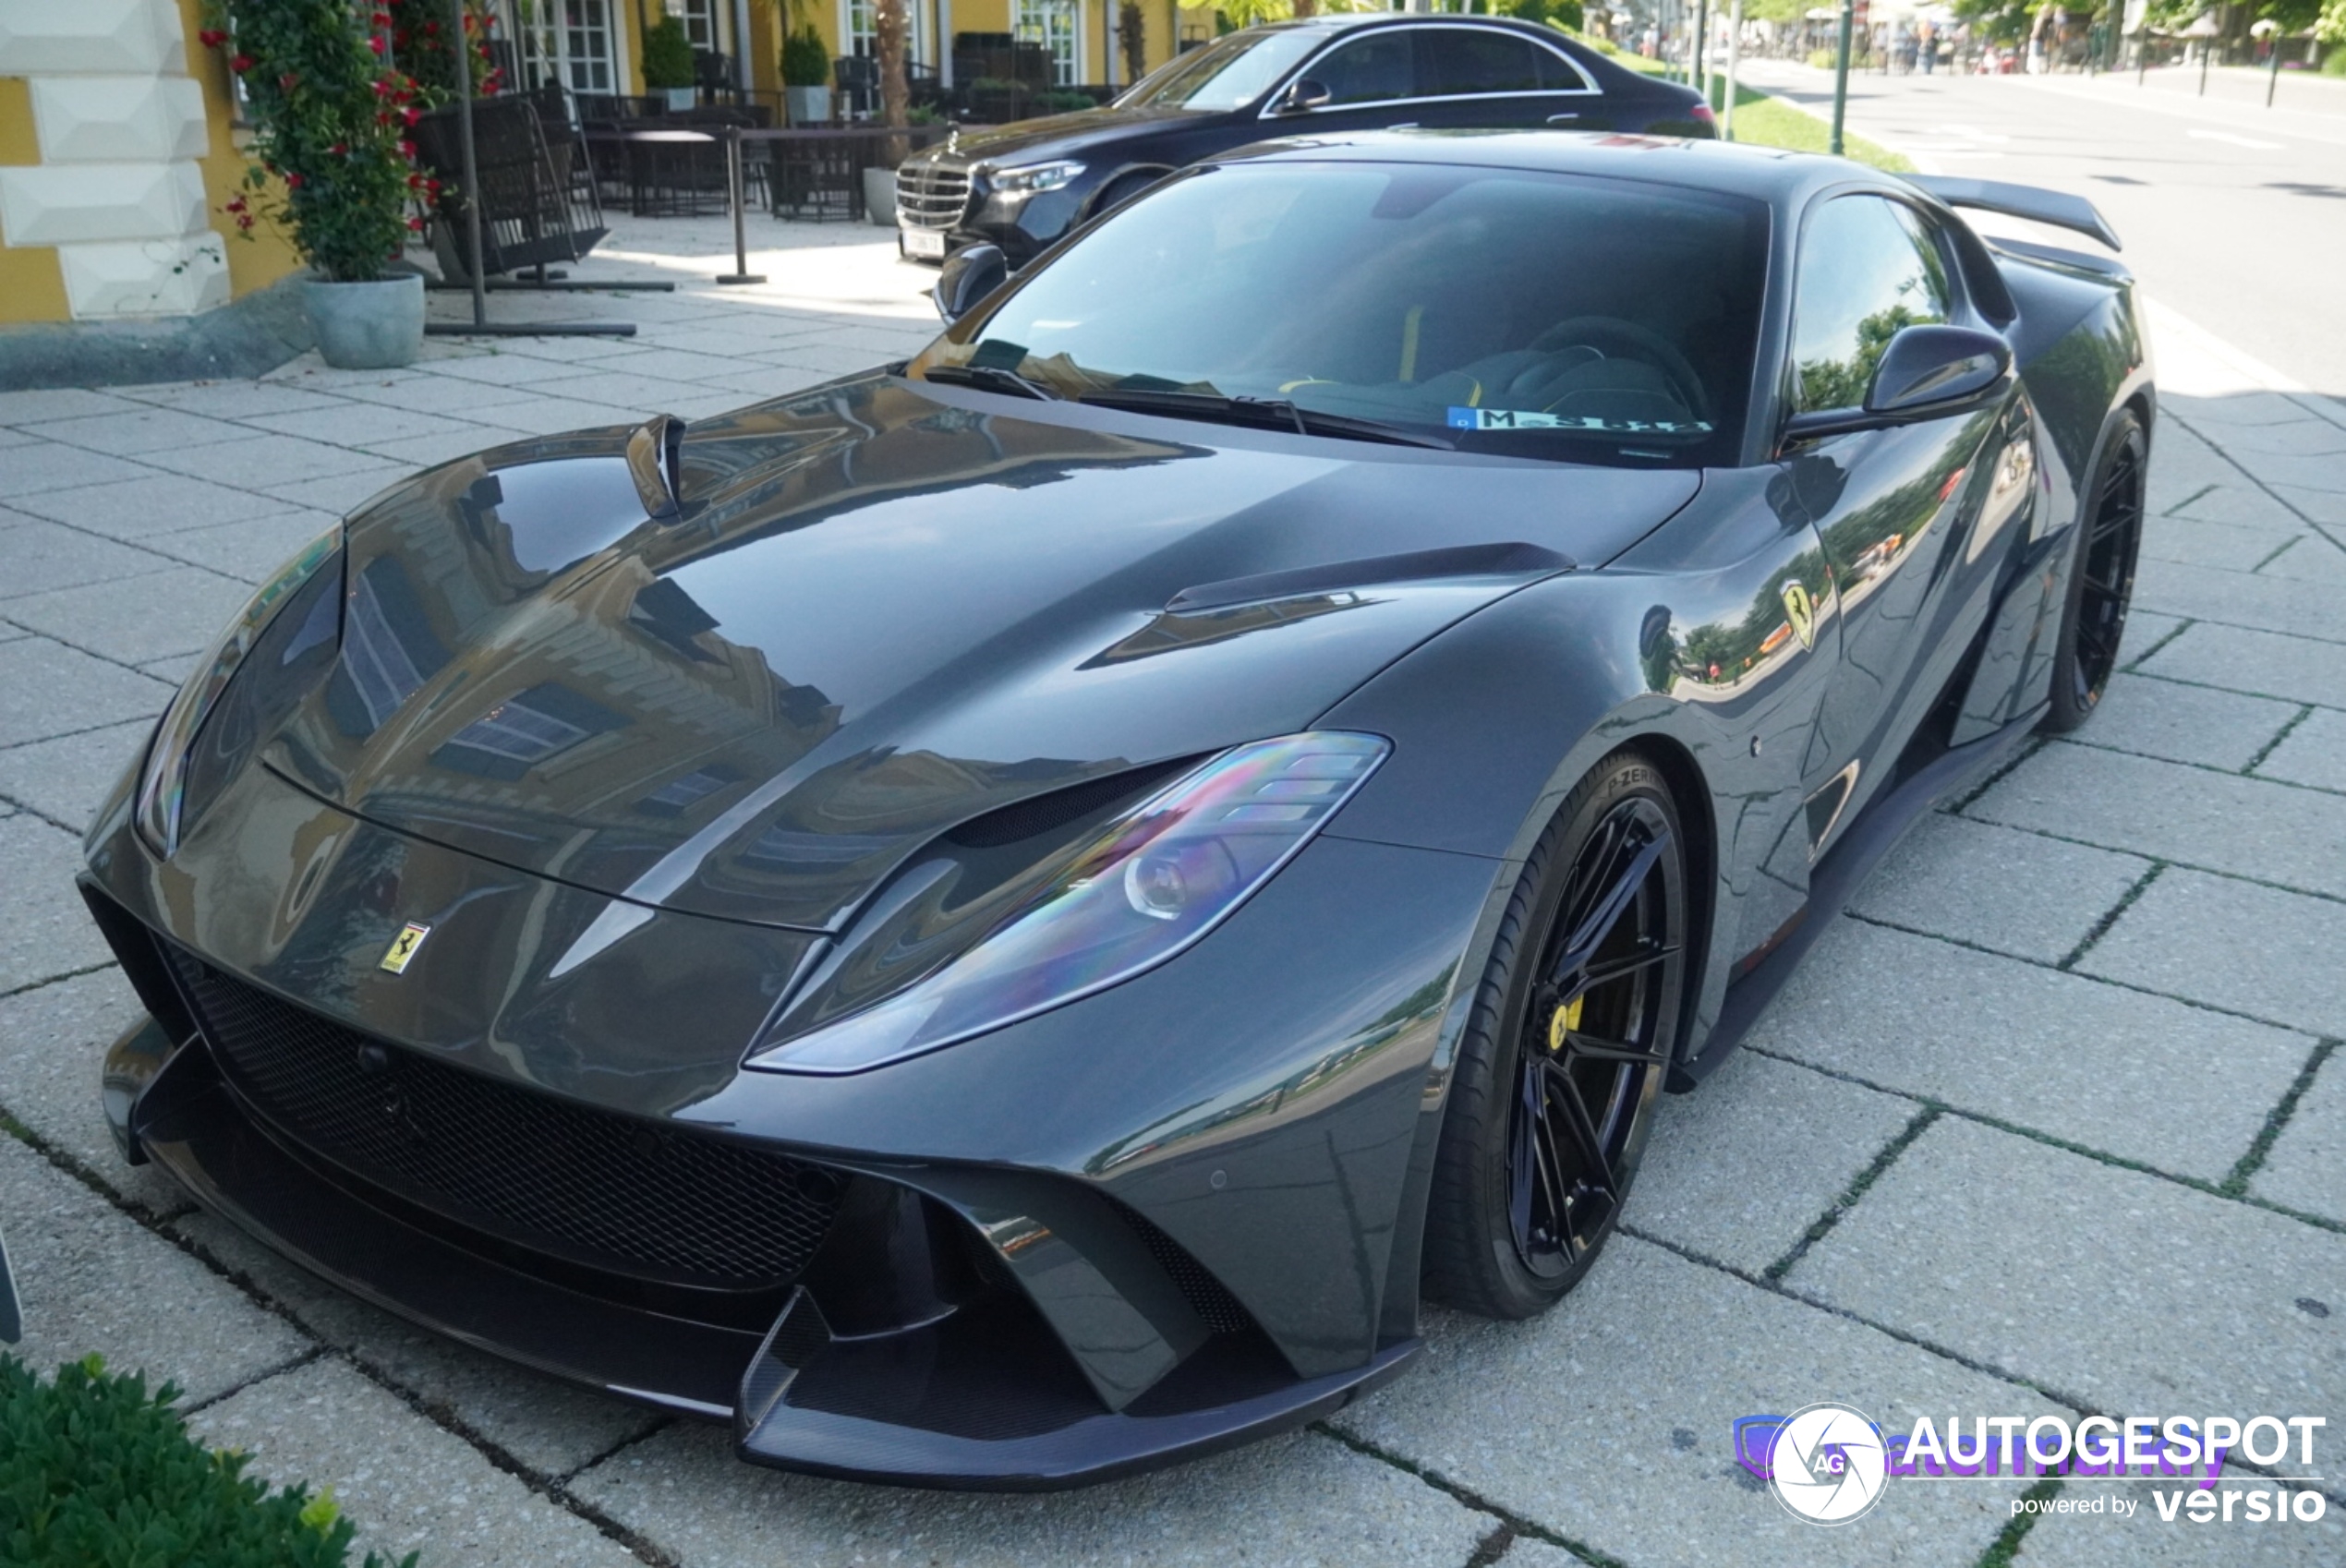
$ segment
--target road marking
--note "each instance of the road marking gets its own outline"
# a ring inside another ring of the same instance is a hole
[[[2186,132],[2190,138],[2226,143],[2251,150],[2276,151],[2287,150],[2280,144],[2226,132],[2193,127]]]
[[[1968,124],[1945,124],[1933,127],[1940,131],[1977,142],[1990,144],[2007,144],[2013,139],[2009,135],[1990,132]]]

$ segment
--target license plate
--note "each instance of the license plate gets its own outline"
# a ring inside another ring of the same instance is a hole
[[[901,231],[904,243],[904,252],[909,257],[925,259],[942,259],[946,250],[946,236],[943,232],[905,226]]]

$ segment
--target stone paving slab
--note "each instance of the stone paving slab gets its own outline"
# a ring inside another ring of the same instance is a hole
[[[54,982],[0,998],[0,1108],[124,1201],[158,1217],[187,1211],[192,1202],[176,1182],[151,1164],[133,1166],[123,1159],[106,1128],[99,1101],[97,1069],[108,1046],[144,1018],[144,1009],[118,969],[109,967],[97,972]]]
[[[2328,1036],[2346,1036],[2346,902],[2301,895],[2203,873],[2171,868],[2156,880],[2077,964],[2077,971],[2158,990]]]
[[[211,1399],[287,1365],[312,1348],[304,1336],[281,1319],[257,1306],[190,1255],[112,1209],[104,1200],[14,1138],[0,1138],[0,1207],[27,1335],[12,1351],[38,1372],[96,1352],[115,1370],[143,1370],[152,1389],[167,1380],[176,1383],[190,1404]]]
[[[1413,1372],[1333,1419],[1333,1425],[1578,1544],[1640,1567],[1737,1562],[1973,1564],[2003,1526],[2001,1500],[1978,1491],[1922,1489],[1887,1494],[1863,1528],[1823,1530],[1796,1520],[1733,1459],[1732,1421],[1744,1415],[1785,1414],[1826,1398],[1849,1404],[1892,1431],[1905,1431],[1918,1416],[2012,1405],[2023,1392],[1861,1324],[1745,1283],[1629,1236],[1617,1236],[1583,1285],[1548,1315],[1507,1325],[1445,1316],[1433,1325],[1425,1357]]]
[[[15,624],[119,663],[139,665],[175,656],[196,654],[210,645],[251,596],[248,584],[198,567],[165,564],[163,571],[143,574],[134,594],[112,583],[97,583],[6,600],[0,612]]]
[[[2303,636],[2335,637],[2340,630],[2336,595],[2324,585],[2208,567],[2189,567],[2146,558],[2138,566],[2135,601],[2149,609],[2222,623]]]
[[[94,453],[84,449],[42,437],[13,445],[8,451],[6,482],[9,497],[25,497],[44,491],[147,476],[152,470],[140,464]]]
[[[2346,897],[2346,797],[2080,745],[2053,743],[2038,751],[1964,810],[1968,816],[2233,874],[2331,897]]]
[[[2279,526],[2250,526],[2195,518],[2154,517],[2146,521],[2141,549],[2143,559],[2250,573],[2304,537],[2300,530]]]
[[[2268,633],[2202,622],[2194,624],[2140,662],[2139,673],[2346,710],[2346,643],[2317,643]]]
[[[895,1562],[971,1568],[1032,1568],[1100,1562],[1217,1568],[1232,1565],[1462,1564],[1497,1523],[1408,1475],[1315,1433],[1295,1434],[1235,1453],[1076,1492],[1027,1496],[916,1491],[822,1480],[745,1465],[734,1459],[723,1430],[679,1424],[577,1476],[570,1489],[685,1568],[813,1568]]]
[[[200,567],[257,585],[320,534],[340,525],[339,514],[319,509],[287,510],[248,521],[175,532],[146,542],[159,555]]]
[[[130,543],[150,544],[162,536],[188,529],[249,520],[255,515],[256,501],[251,491],[155,471],[140,477],[16,497],[12,503],[22,512]]]
[[[1694,1094],[1663,1098],[1623,1219],[1641,1232],[1755,1275],[1786,1254],[1917,1113],[1914,1104],[1796,1066],[1738,1052]]]
[[[2204,1181],[2221,1182],[2248,1151],[2267,1116],[2299,1075],[2316,1042],[2306,1036],[2086,978],[1975,951],[1938,940],[1844,919],[1827,935],[1748,1038],[1749,1046]]]
[[[2177,1489],[2076,1477],[2063,1484],[2062,1498],[2088,1502],[2123,1498],[2137,1507],[2122,1519],[2110,1512],[2046,1515],[2026,1536],[2013,1561],[2022,1568],[2106,1568],[2122,1562],[2132,1568],[2326,1568],[2346,1560],[2346,1519],[2337,1508],[2326,1508],[2326,1518],[2312,1524],[2247,1524],[2244,1504],[2234,1505],[2234,1524],[2193,1525],[2185,1514],[2171,1523],[2162,1522],[2152,1493]],[[2277,1486],[2244,1474],[2217,1491],[2277,1491]]]
[[[356,1557],[373,1548],[395,1559],[417,1549],[434,1568],[546,1568],[552,1563],[581,1568],[635,1568],[640,1561],[629,1549],[530,1490],[470,1447],[339,1359],[325,1358],[258,1383],[194,1416],[189,1429],[209,1446],[241,1450],[251,1455],[250,1473],[279,1484],[305,1480],[314,1490],[331,1487],[343,1514],[357,1528]]]
[[[2250,1191],[2267,1200],[2346,1224],[2346,1063],[2335,1046],[2302,1098],[2250,1184]],[[2316,1297],[2338,1314],[2346,1315],[2346,1276],[2333,1282],[2334,1294]],[[2346,1429],[2346,1421],[2332,1424]]]
[[[29,635],[0,643],[0,745],[19,744],[139,718],[152,720],[172,699],[170,686],[44,637]],[[0,537],[0,552],[7,549],[6,539]]]
[[[0,943],[0,995],[43,980],[111,962],[112,955],[91,922],[73,881],[81,862],[79,837],[30,814],[18,814],[0,823],[0,888],[7,889],[6,941]]]
[[[88,584],[120,580],[170,566],[166,560],[93,534],[28,517],[9,523],[0,533],[0,554],[5,556],[7,570],[0,575],[0,606],[16,598]]]
[[[2082,944],[2100,920],[2141,880],[2152,862],[2141,857],[2068,843],[1945,814],[1935,814],[1923,820],[1879,865],[1849,906],[1866,918],[2046,963],[2060,962]]]
[[[446,1417],[543,1478],[562,1478],[661,1424],[659,1414],[581,1390],[409,1324],[318,1279],[208,1212],[198,1212],[172,1223],[171,1230],[246,1286],[256,1291],[317,1339],[342,1351],[379,1378]]]
[[[2332,710],[2317,710],[2310,713],[2253,770],[2255,776],[2285,780],[2331,790],[2346,790],[2346,714]]]
[[[24,427],[32,434],[94,452],[127,457],[168,450],[179,450],[234,438],[242,433],[236,426],[215,419],[163,408],[136,407],[127,410],[41,423]]]
[[[2112,676],[2103,700],[2088,724],[2073,737],[2077,742],[2108,749],[2237,772],[2247,767],[2299,714],[2297,704],[2118,673]]]
[[[1928,1129],[1786,1277],[1787,1286],[2107,1413],[2223,1412],[2245,1402],[2293,1413],[2330,1413],[2346,1377],[2346,1309],[2317,1318],[2295,1303],[2337,1296],[2346,1276],[2346,1236],[1952,1116]]]

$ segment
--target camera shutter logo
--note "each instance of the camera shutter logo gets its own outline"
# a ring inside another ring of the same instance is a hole
[[[1844,1525],[1862,1516],[1878,1502],[1887,1476],[1887,1449],[1879,1428],[1862,1414],[1841,1405],[1820,1404],[1802,1409],[1784,1422],[1771,1453],[1772,1489],[1780,1502],[1799,1519],[1823,1526]]]

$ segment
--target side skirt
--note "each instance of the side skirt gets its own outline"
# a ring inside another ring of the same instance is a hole
[[[1718,1020],[1699,1055],[1674,1067],[1672,1088],[1690,1088],[1719,1067],[1784,987],[1806,956],[1887,852],[1941,799],[2007,757],[2034,730],[2042,713],[2041,706],[1980,739],[1949,750],[1873,800],[1811,870],[1808,899],[1800,916],[1762,960],[1727,988]]]

